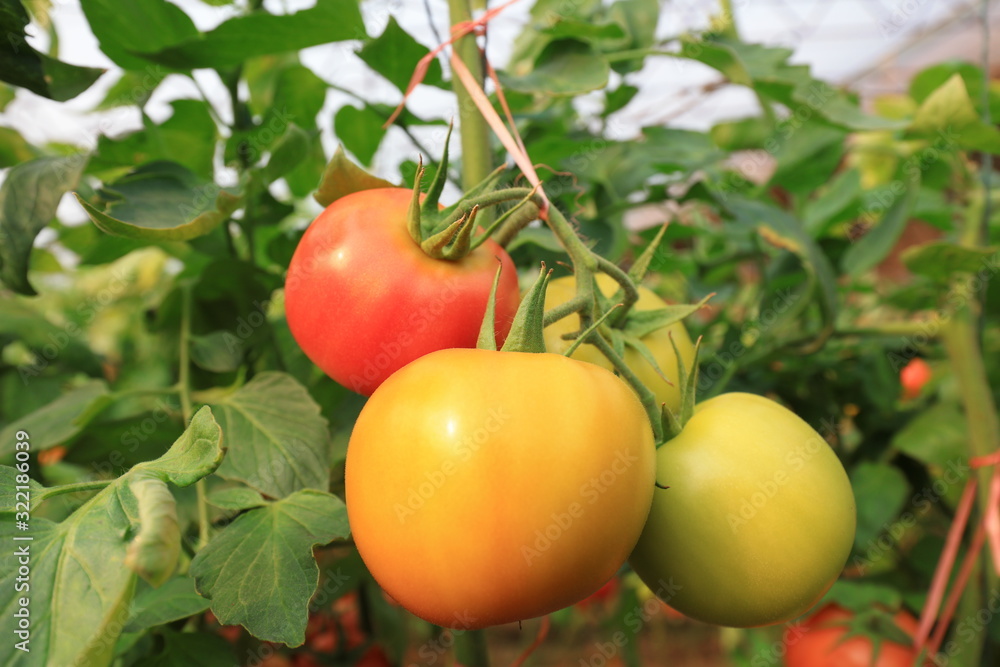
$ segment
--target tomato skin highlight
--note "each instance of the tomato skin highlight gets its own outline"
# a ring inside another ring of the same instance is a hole
[[[498,262],[503,266],[497,294],[496,319],[498,345],[504,341],[519,301],[517,272],[507,252],[490,239],[460,261],[438,260],[427,256],[410,236],[406,226],[406,215],[413,193],[403,188],[382,188],[353,193],[339,199],[325,209],[307,229],[290,262],[285,287],[286,316],[292,334],[307,356],[337,382],[359,393],[369,396],[385,378],[412,360],[436,350],[457,347],[475,347]]]
[[[879,645],[877,660],[873,660],[873,643],[870,638],[861,636],[845,638],[848,632],[847,622],[852,618],[853,613],[836,605],[831,604],[824,607],[800,624],[788,629],[784,636],[786,651],[785,661],[786,667],[914,667],[919,653],[913,648],[883,638]],[[919,622],[906,611],[899,611],[894,617],[897,626],[912,637],[916,632]]]
[[[596,591],[614,575],[634,546],[648,513],[654,487],[655,447],[647,416],[632,390],[608,370],[557,355],[456,349],[428,354],[394,374],[373,394],[359,416],[347,448],[346,495],[352,533],[362,559],[381,587],[404,607],[424,619],[446,627],[479,628],[536,617],[576,603]]]
[[[932,375],[932,371],[930,365],[923,359],[919,357],[915,357],[904,366],[900,372],[900,380],[903,390],[903,397],[906,399],[913,399],[919,396],[923,388],[930,379]]]
[[[633,348],[625,347],[624,362],[654,394],[658,403],[664,403],[676,413],[680,407],[680,392],[677,356],[670,339],[671,335],[686,369],[690,369],[694,361],[694,346],[683,323],[678,322],[648,334],[642,338],[669,383]],[[561,338],[565,334],[579,330],[579,315],[572,314],[544,328],[544,335],[547,352],[561,353],[569,347],[573,341]],[[576,293],[576,285],[574,276],[565,276],[550,281],[546,293],[545,309],[548,310],[573,298]],[[582,344],[571,357],[613,370],[611,362],[592,344]],[[666,307],[667,303],[650,289],[639,285],[639,301],[634,306],[635,311],[653,310]],[[596,281],[603,294],[610,298],[618,288],[617,281],[605,274],[596,274]]]
[[[848,477],[839,459],[821,436],[792,412],[765,397],[733,392],[701,402],[680,434],[657,449],[657,482],[671,488],[657,489],[647,524],[629,563],[650,589],[670,589],[669,605],[691,618],[718,625],[748,627],[778,623],[797,617],[814,605],[839,576],[853,543],[856,521],[855,501]]]

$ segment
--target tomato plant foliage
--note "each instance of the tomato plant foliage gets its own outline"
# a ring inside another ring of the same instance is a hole
[[[425,621],[470,628],[552,613],[554,642],[578,621],[567,608],[599,590],[628,558],[650,590],[693,618],[742,627],[788,620],[819,602],[843,617],[879,606],[889,616],[920,610],[967,479],[976,477],[982,506],[992,470],[968,466],[999,441],[993,399],[1000,391],[997,181],[988,177],[1000,148],[998,85],[974,63],[944,62],[917,73],[907,89],[862,108],[854,94],[815,78],[787,49],[743,42],[724,16],[707,30],[664,39],[655,31],[662,3],[537,0],[497,74],[531,164],[537,165],[550,210],[516,170],[499,170],[486,188],[467,180],[510,160],[461,86],[440,114],[394,113],[379,88],[334,86],[329,69],[355,68],[399,98],[433,44],[398,14],[351,0],[320,0],[295,12],[271,3],[216,1],[211,29],[167,1],[80,0],[83,15],[110,68],[67,62],[32,36],[50,29],[46,2],[0,2],[0,368],[0,533],[32,536],[29,582],[11,548],[0,554],[1,665],[361,664],[426,660],[484,664],[480,634],[441,634]],[[716,88],[743,87],[759,101],[761,111],[698,131],[640,120],[631,135],[620,130],[650,98],[643,84],[653,57],[712,70]],[[19,132],[4,114],[41,96],[58,104],[88,91],[98,138],[60,143]],[[519,289],[541,262],[554,269],[545,309],[562,314],[543,331],[549,355],[495,351],[514,319]],[[623,663],[640,664],[651,593],[634,583],[615,589],[605,626]],[[997,622],[956,621],[947,635],[968,664],[996,663]],[[781,627],[726,635],[735,665],[778,664]],[[984,559],[961,601],[966,617],[989,604],[996,580]],[[498,406],[510,416],[468,460],[444,467]],[[682,418],[693,409],[681,376],[697,389],[700,406],[674,441],[654,418],[661,403]],[[441,98],[454,89],[440,56],[426,61],[422,86]],[[30,654],[13,645],[21,596],[30,598]],[[445,159],[447,125],[458,112],[459,122],[455,166]],[[621,469],[615,449],[633,447],[639,462]],[[589,327],[572,360],[555,358],[579,337]],[[487,300],[498,264],[502,268],[491,311]],[[602,474],[620,469],[621,485],[601,483]],[[900,656],[914,648],[894,633]],[[856,635],[839,646],[871,646]],[[763,400],[774,415],[757,419]]]

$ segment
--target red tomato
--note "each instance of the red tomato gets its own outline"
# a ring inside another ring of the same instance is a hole
[[[913,399],[920,395],[922,389],[930,379],[932,374],[931,368],[927,362],[921,358],[917,357],[909,362],[900,372],[900,381],[903,388],[903,397],[907,399]]]
[[[400,187],[360,191],[339,199],[324,210],[306,231],[291,260],[285,286],[286,314],[290,330],[303,351],[328,375],[346,387],[369,396],[389,375],[413,360],[439,349],[475,346],[499,259],[503,268],[497,293],[496,320],[498,345],[504,341],[519,301],[517,275],[512,260],[500,246],[490,239],[459,261],[439,260],[427,256],[408,234],[406,215],[413,193]]]
[[[833,604],[824,607],[800,625],[789,627],[784,636],[787,667],[913,667],[918,654],[914,648],[885,639],[880,640],[877,660],[874,659],[872,639],[864,636],[844,637],[849,633],[848,623],[855,614],[845,609]],[[901,610],[894,617],[897,626],[911,637],[915,633],[918,625],[917,620],[907,612]]]
[[[377,646],[371,646],[361,657],[356,664],[360,667],[391,667],[391,663],[382,649]]]

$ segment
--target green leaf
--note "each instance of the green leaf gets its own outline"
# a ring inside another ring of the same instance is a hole
[[[221,509],[231,511],[241,511],[262,506],[267,504],[263,497],[255,490],[245,487],[236,487],[228,488],[213,492],[209,494],[207,499],[210,504]]]
[[[940,283],[948,283],[958,273],[975,273],[985,269],[990,275],[996,271],[996,259],[990,259],[1000,251],[999,247],[967,247],[944,241],[936,241],[908,248],[901,255],[902,261],[915,274],[922,275]]]
[[[920,106],[910,126],[911,132],[935,138],[939,143],[943,141],[946,147],[956,146],[969,150],[981,151],[996,154],[1000,153],[1000,130],[982,121],[970,97],[961,75],[956,73],[926,98]]]
[[[5,345],[16,340],[28,348],[38,358],[35,365],[18,367],[19,381],[26,384],[39,375],[50,365],[61,363],[74,370],[96,376],[101,374],[100,359],[87,345],[86,336],[80,336],[80,330],[69,326],[60,327],[50,322],[40,313],[28,306],[26,300],[0,299],[0,344]],[[52,355],[53,346],[57,351],[57,356]]]
[[[16,468],[6,465],[0,465],[0,513],[12,513],[16,511],[16,505],[19,500],[23,501],[23,497],[17,499],[17,486],[25,486],[17,482],[17,477],[25,473],[19,473]],[[44,487],[29,476],[27,483],[29,493],[32,500],[31,505],[32,510],[39,503],[38,495],[44,491]]]
[[[156,460],[137,464],[128,472],[146,471],[160,478],[182,487],[188,486],[216,470],[222,461],[224,453],[222,436],[224,432],[228,441],[230,434],[217,423],[211,409],[205,405],[194,415],[189,426],[165,454]]]
[[[957,405],[950,403],[938,403],[918,413],[916,417],[894,435],[891,442],[892,447],[925,464],[943,468],[955,462],[964,463],[966,456],[967,430],[963,416]]]
[[[308,68],[300,64],[294,64],[279,70],[274,86],[274,96],[272,105],[280,117],[293,121],[302,128],[312,129],[316,127],[316,118],[323,106],[326,98],[327,84]]]
[[[348,158],[344,152],[342,146],[338,146],[337,150],[325,169],[320,183],[314,197],[318,203],[325,207],[342,197],[352,193],[370,189],[399,187],[391,183],[368,173]]]
[[[329,493],[309,489],[298,491],[281,500],[241,515],[196,555],[190,566],[198,591],[211,600],[212,611],[222,624],[241,624],[257,638],[298,646],[304,642],[309,602],[318,585],[319,571],[312,553],[313,547],[350,535],[346,509],[342,501]]]
[[[104,69],[84,67],[68,64],[37,51],[27,43],[25,29],[29,22],[29,15],[19,0],[3,0],[0,4],[0,35],[4,36],[0,44],[0,80],[22,87],[39,95],[58,101],[63,101],[73,98],[88,88],[104,73]]]
[[[899,239],[909,219],[919,191],[919,183],[909,182],[904,191],[898,194],[883,217],[872,229],[853,244],[843,256],[841,265],[844,272],[855,277],[873,268],[887,256]],[[870,209],[867,214],[872,215]]]
[[[896,518],[906,501],[909,486],[903,473],[898,469],[886,463],[862,462],[851,470],[850,477],[858,511],[855,545],[858,550],[863,551],[886,530],[890,523]]]
[[[289,123],[288,128],[273,147],[270,157],[263,173],[266,181],[271,182],[280,178],[292,170],[307,157],[312,141],[310,134],[293,123]]]
[[[671,325],[682,320],[703,307],[711,297],[711,295],[694,304],[669,305],[663,308],[648,310],[633,310],[629,312],[624,329],[630,335],[640,339],[655,331]]]
[[[280,372],[265,372],[259,374],[237,391],[214,404],[226,439],[228,454],[218,472],[219,476],[240,481],[272,498],[280,498],[302,489],[327,489],[329,484],[329,434],[326,420],[320,414],[320,409],[306,389],[291,376]]]
[[[147,102],[160,83],[170,72],[162,67],[155,65],[147,65],[144,69],[123,71],[122,75],[108,91],[103,100],[97,105],[96,109],[102,110],[134,105],[141,107]]]
[[[772,129],[767,120],[759,117],[752,117],[733,121],[722,122],[713,126],[709,133],[714,143],[720,148],[730,151],[762,148],[767,140],[772,134]]]
[[[146,540],[152,539],[136,498],[130,490],[131,483],[155,473],[162,481],[190,483],[196,480],[173,475],[170,461],[190,455],[190,432],[205,433],[212,431],[212,443],[218,456],[221,435],[209,409],[202,409],[194,418],[188,432],[159,460],[140,464],[112,482],[58,524],[37,516],[31,518],[29,535],[34,539],[28,544],[32,555],[31,598],[31,617],[45,621],[33,625],[31,655],[37,665],[107,665],[112,661],[116,640],[130,615],[129,608],[136,581],[135,573],[126,566],[126,557],[133,534],[147,532]],[[13,548],[0,555],[0,609],[13,610],[23,593],[15,591],[17,556]],[[19,654],[11,641],[0,644],[0,664],[14,664],[14,656]],[[5,521],[0,524],[0,537],[10,545],[15,532],[14,521]]]
[[[165,642],[161,651],[141,663],[141,667],[214,667],[239,664],[234,655],[233,647],[223,638],[217,635],[200,632],[196,633],[180,633],[169,630],[164,630],[159,633]]]
[[[606,117],[624,108],[635,96],[639,91],[638,87],[624,84],[611,91],[606,91],[606,96],[605,107],[602,112],[602,116]]]
[[[136,474],[127,489],[134,497],[138,507],[139,529],[126,551],[125,565],[155,587],[162,586],[172,575],[180,553],[181,537],[175,500],[169,489],[161,478]]]
[[[131,168],[139,164],[161,160],[177,162],[205,179],[211,179],[213,174],[213,162],[218,132],[206,103],[202,101],[181,99],[171,102],[173,114],[160,125],[154,124],[148,117],[144,117],[144,129],[114,139],[103,136],[98,139],[97,149],[88,166],[88,172],[99,174],[112,169],[117,176],[123,168]]]
[[[846,169],[832,179],[827,187],[820,192],[819,196],[808,203],[804,213],[804,224],[814,238],[820,238],[828,231],[833,224],[840,221],[844,216],[848,215],[848,208],[860,200],[861,188],[861,175],[858,169]]]
[[[606,59],[585,42],[569,39],[552,41],[540,54],[530,72],[520,76],[500,75],[504,85],[515,91],[530,93],[542,92],[556,96],[573,96],[607,87],[610,71],[610,67]]]
[[[96,226],[106,233],[127,238],[146,240],[189,240],[205,234],[224,222],[239,205],[241,199],[211,183],[203,182],[194,174],[178,164],[169,162],[154,162],[139,167],[101,190],[101,196],[107,203],[106,209],[101,211],[77,194],[77,199]]]
[[[242,346],[234,336],[229,331],[215,331],[203,336],[192,336],[191,345],[191,360],[200,367],[206,370],[217,373],[224,373],[236,370],[242,362],[243,358]]]
[[[145,58],[172,67],[186,69],[206,68],[221,69],[238,66],[249,58],[292,51],[343,40],[363,39],[367,37],[357,0],[318,0],[313,7],[289,14],[275,15],[261,9],[229,19],[212,30],[163,49],[137,46],[135,50]]]
[[[154,72],[159,79],[163,78],[160,69],[138,56],[137,52],[153,52],[195,37],[198,33],[194,23],[180,7],[165,0],[81,0],[81,5],[90,27],[100,44],[102,51],[117,64],[127,70]]]
[[[100,380],[93,380],[64,394],[51,403],[13,422],[0,431],[0,460],[10,460],[15,450],[15,435],[17,431],[24,430],[30,434],[32,451],[37,453],[58,445],[67,443],[77,436],[89,422],[104,408],[110,403],[111,395],[105,382]]]
[[[382,126],[386,120],[377,111],[367,105],[360,108],[346,105],[337,112],[334,121],[334,128],[335,136],[365,165],[370,165],[386,132]]]
[[[194,580],[188,576],[178,576],[157,588],[145,587],[136,594],[129,619],[124,629],[125,633],[142,632],[153,627],[185,618],[203,612],[209,608],[210,602],[198,594],[195,589]]]
[[[779,185],[793,193],[808,194],[828,182],[844,156],[846,132],[841,129],[819,124],[805,124],[789,135],[781,142],[774,154],[777,164],[776,170],[771,180],[772,184]]]
[[[0,127],[0,168],[4,168],[16,165],[30,160],[36,157],[36,150],[15,130],[8,128]]]
[[[419,60],[431,50],[418,42],[399,26],[394,16],[390,16],[386,28],[378,38],[368,41],[357,54],[366,64],[396,86],[401,92],[405,92]],[[428,85],[443,86],[441,63],[435,58],[430,63],[422,82]]]
[[[38,158],[11,168],[0,188],[0,280],[16,293],[30,296],[36,293],[27,278],[30,254],[35,237],[54,217],[62,195],[76,185],[87,160],[84,156]]]

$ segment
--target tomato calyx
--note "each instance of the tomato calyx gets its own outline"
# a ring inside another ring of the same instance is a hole
[[[687,369],[681,360],[681,355],[671,334],[670,340],[678,359],[678,370],[681,399],[680,409],[675,413],[665,405],[662,406],[663,427],[666,438],[663,443],[658,443],[659,446],[680,434],[684,427],[694,414],[694,408],[696,400],[698,372],[698,358],[702,339],[700,336],[696,339],[694,349],[694,356],[691,369]]]
[[[500,351],[534,353],[546,353],[546,348],[543,335],[545,291],[552,272],[542,262],[539,276],[521,302],[516,312],[510,330]],[[495,318],[495,297],[502,267],[498,266],[490,293],[487,307],[477,345],[478,349],[497,351],[494,334]]]

